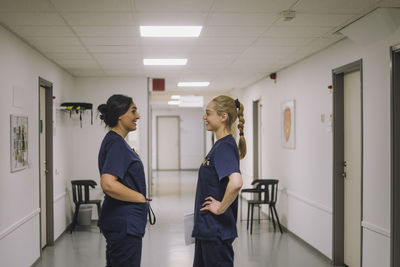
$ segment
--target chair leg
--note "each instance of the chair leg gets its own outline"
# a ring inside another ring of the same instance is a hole
[[[71,224],[70,231],[71,234],[73,230],[74,229],[76,224],[77,224],[77,219],[79,211],[79,209],[80,205],[78,204],[76,205],[75,206],[75,211],[73,216],[73,220]]]
[[[261,205],[258,205],[258,222],[260,225],[260,213]]]
[[[252,234],[253,224],[253,219],[254,209],[254,205],[251,205],[251,215],[250,230],[250,234]]]
[[[274,218],[273,207],[274,206],[270,205],[269,204],[270,214],[272,221],[274,229],[274,232],[276,230],[275,219]]]
[[[248,208],[247,213],[247,231],[249,228],[249,223],[250,215],[249,217],[250,213],[250,203],[248,203],[248,207],[247,210]]]
[[[275,213],[275,217],[276,217],[279,228],[281,233],[283,233],[279,219],[275,206],[274,204],[272,207]]]

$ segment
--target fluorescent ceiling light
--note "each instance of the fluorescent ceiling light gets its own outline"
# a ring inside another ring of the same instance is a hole
[[[199,37],[200,33],[202,29],[202,26],[140,26],[140,32],[142,37]]]
[[[188,96],[181,96],[180,100],[179,107],[203,107],[204,99],[203,101],[203,96],[196,96],[190,95]]]
[[[206,82],[208,81],[204,82],[180,82],[176,85],[179,87],[205,87],[209,86],[210,82]]]
[[[180,99],[180,95],[173,95],[172,94],[171,99],[178,100]]]
[[[168,101],[168,105],[179,105],[180,103],[180,101]]]
[[[143,59],[143,64],[146,65],[186,65],[187,63],[187,59]]]

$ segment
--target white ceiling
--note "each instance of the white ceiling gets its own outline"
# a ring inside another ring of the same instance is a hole
[[[380,6],[400,7],[400,0],[193,0],[0,0],[0,24],[9,29],[43,54],[74,76],[141,76],[165,78],[167,91],[174,92],[192,92],[196,91],[213,92],[245,87],[272,72],[277,71],[325,48],[344,37],[336,32],[341,28]],[[141,38],[139,32],[139,25],[202,25],[203,29],[199,38]],[[184,66],[144,67],[142,61],[144,57],[155,58],[188,58],[188,64]],[[210,81],[211,85],[204,89],[177,88],[177,81]],[[284,21],[281,17],[281,12],[288,9],[296,10],[297,15],[292,21]]]

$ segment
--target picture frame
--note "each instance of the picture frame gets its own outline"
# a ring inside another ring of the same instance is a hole
[[[295,100],[293,99],[291,100],[285,101],[281,103],[281,144],[283,148],[294,149],[295,149]]]
[[[10,171],[14,172],[22,170],[28,167],[28,117],[20,116],[10,115]]]

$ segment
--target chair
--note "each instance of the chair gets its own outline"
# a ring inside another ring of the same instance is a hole
[[[75,211],[73,216],[73,220],[70,227],[71,234],[77,223],[77,221],[79,210],[80,205],[85,204],[93,204],[97,205],[97,208],[99,217],[100,217],[101,211],[101,201],[103,200],[91,200],[89,194],[89,187],[96,188],[94,187],[98,184],[93,180],[73,180],[71,181],[72,189],[73,201],[75,205]]]
[[[260,205],[267,204],[269,207],[269,214],[271,219],[272,219],[274,230],[276,230],[275,217],[279,228],[280,232],[283,233],[277,212],[275,206],[277,199],[278,186],[279,180],[273,179],[257,179],[252,182],[253,188],[242,189],[242,193],[252,193],[257,195],[256,199],[248,201],[247,224],[247,229],[249,229],[249,221],[250,223],[250,234],[252,234],[253,222],[253,218],[254,206],[257,205],[260,212]],[[260,215],[259,217],[259,223],[260,221]]]

